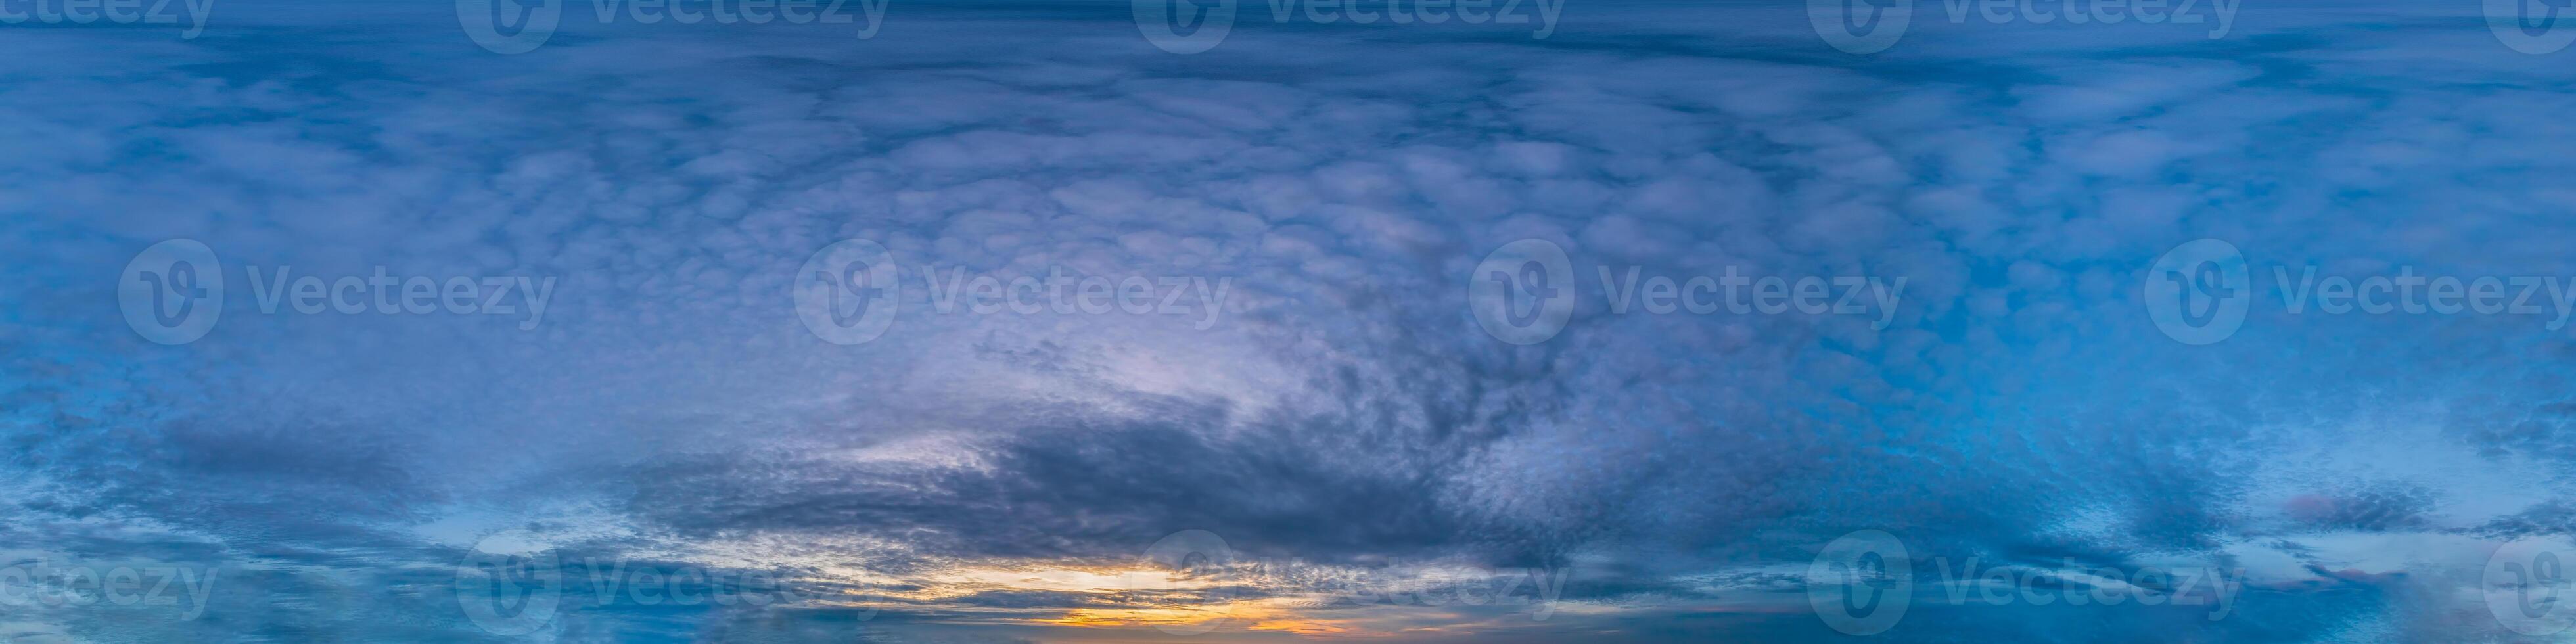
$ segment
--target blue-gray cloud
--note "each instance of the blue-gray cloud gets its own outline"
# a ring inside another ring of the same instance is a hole
[[[2568,67],[2501,47],[2472,15],[2366,4],[2247,6],[2226,39],[2150,25],[1952,25],[1930,4],[1898,47],[1867,57],[1827,49],[1794,6],[1571,5],[1547,39],[1504,28],[1238,24],[1221,48],[1187,56],[1154,49],[1115,4],[896,4],[874,39],[820,26],[581,24],[527,54],[493,55],[459,35],[449,8],[296,3],[223,5],[197,39],[133,27],[7,27],[0,209],[0,329],[1,559],[145,563],[221,570],[200,620],[168,610],[51,605],[8,614],[0,630],[55,640],[504,640],[457,609],[458,565],[496,534],[595,559],[779,576],[803,594],[774,606],[578,603],[534,635],[562,641],[1013,641],[1088,635],[1031,621],[1176,602],[1168,588],[1111,593],[994,578],[1131,563],[1160,537],[1197,528],[1274,567],[1214,586],[1365,628],[1410,627],[1420,640],[1812,641],[1839,637],[1805,610],[1806,566],[1821,544],[1854,529],[1887,529],[1920,555],[2020,567],[2244,569],[2243,592],[2225,620],[2193,607],[1918,605],[1888,641],[2517,641],[2475,599],[2477,569],[2498,541],[2568,535],[2568,336],[2548,315],[2295,314],[2275,300],[2276,267],[2335,275],[2555,276],[2571,281]],[[1868,315],[1621,313],[1602,275],[1903,277],[1898,306]],[[490,314],[262,311],[254,276],[554,278],[545,309]],[[2205,236],[2242,248],[2260,295],[2234,338],[2190,347],[2158,331],[2139,287],[2164,251]],[[223,261],[224,317],[202,340],[162,347],[124,326],[114,277],[136,252],[169,237],[204,241]],[[872,343],[830,345],[799,323],[793,291],[809,254],[853,237],[881,244],[898,264],[897,320]],[[1480,331],[1466,295],[1479,259],[1522,238],[1566,249],[1576,304],[1560,334],[1520,347]],[[1054,273],[1149,279],[1199,305],[1184,315],[942,310],[949,276],[1044,277]],[[1410,585],[1452,569],[1569,571],[1561,609],[1537,621],[1520,605],[1464,606],[1350,593],[1352,578]]]

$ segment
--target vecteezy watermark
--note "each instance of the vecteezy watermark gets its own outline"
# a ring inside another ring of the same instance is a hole
[[[2144,24],[2211,25],[2205,34],[2211,39],[2220,39],[2230,33],[2242,0],[2209,0],[2206,6],[2199,0],[1940,0],[1950,23],[1965,24],[1973,18],[1991,24],[2076,25],[2109,25],[2133,22]],[[1851,54],[1870,54],[1889,49],[1905,34],[1912,21],[1914,0],[1809,0],[1807,9],[1812,29],[1830,46]]]
[[[2393,274],[2361,276],[2321,275],[2319,267],[2275,265],[2268,272],[2275,287],[2273,299],[2289,314],[2302,315],[2312,310],[2320,314],[2495,315],[2549,316],[2541,327],[2552,332],[2563,328],[2576,313],[2576,277],[2538,275],[2465,277],[2422,273],[2412,266],[2399,266]],[[2161,256],[2146,272],[2142,291],[2152,321],[2169,337],[2187,344],[2202,345],[2223,341],[2240,329],[2259,290],[2253,284],[2248,262],[2236,246],[2220,240],[2202,239],[2180,245]]]
[[[182,345],[203,337],[220,320],[225,289],[220,262],[209,246],[191,239],[171,239],[149,246],[129,261],[118,281],[118,294],[123,315],[130,327],[147,340],[166,345]]]
[[[1997,606],[2016,604],[2118,605],[2132,601],[2144,606],[2204,606],[2203,618],[2217,622],[2233,614],[2233,604],[2242,590],[2244,570],[2209,567],[2168,568],[2149,566],[2129,570],[2078,565],[2071,556],[2054,566],[1980,566],[1980,559],[1972,556],[1961,561],[1939,556],[1931,561],[1940,579],[1941,595],[1935,599],[1955,605],[1980,604]]]
[[[1365,605],[1376,604],[1438,606],[1523,605],[1534,622],[1551,618],[1572,570],[1565,568],[1510,568],[1462,567],[1398,562],[1356,569],[1313,564],[1298,559],[1256,558],[1237,553],[1215,532],[1192,529],[1169,534],[1148,547],[1140,562],[1150,571],[1133,590],[1156,594],[1163,604],[1188,615],[1184,619],[1152,621],[1154,628],[1178,636],[1201,635],[1232,623],[1236,602],[1267,598],[1288,598],[1307,606]]]
[[[1232,277],[1122,275],[1076,275],[1059,266],[1046,269],[1045,275],[970,273],[966,268],[922,265],[915,270],[933,314],[947,315],[962,312],[977,315],[1164,315],[1193,317],[1195,329],[1206,330],[1216,323],[1232,288]],[[892,325],[903,300],[901,272],[890,252],[872,241],[851,238],[814,252],[794,276],[794,300],[798,317],[814,335],[834,345],[855,345],[875,340]]]
[[[2576,624],[2576,577],[2570,577],[2569,565],[2576,564],[2576,546],[2563,537],[2534,537],[2503,544],[2490,557],[2484,567],[2480,585],[2484,602],[2497,622],[2509,630],[2531,637],[2545,637],[2557,634]]]
[[[1903,543],[1891,534],[1877,530],[1863,530],[1846,534],[1827,544],[1812,561],[1807,575],[1806,586],[1811,606],[1827,626],[1848,635],[1867,636],[1886,631],[1900,621],[1911,604],[1913,578],[1910,557]]]
[[[1873,315],[1872,330],[1882,329],[1891,323],[1907,280],[1906,276],[1885,280],[1875,276],[1755,276],[1729,265],[1717,275],[1678,276],[1646,273],[1644,267],[1600,265],[1595,268],[1606,308],[1611,315],[1686,313],[1696,315]],[[1488,334],[1509,344],[1533,344],[1553,338],[1569,321],[1579,289],[1570,260],[1562,248],[1547,240],[1525,239],[1506,244],[1486,256],[1468,276],[1468,302],[1473,317]]]
[[[2182,244],[2166,252],[2150,267],[2142,289],[2152,322],[2169,337],[2189,345],[2208,345],[2228,338],[2241,327],[2250,303],[2251,285],[2243,256],[2235,246],[2219,239],[2202,239]]]
[[[283,302],[300,314],[314,315],[328,311],[351,316],[366,313],[427,315],[442,312],[458,315],[478,314],[522,317],[516,328],[527,331],[542,323],[557,277],[503,276],[451,276],[445,278],[389,275],[387,267],[375,266],[370,275],[344,275],[328,279],[312,275],[295,276],[290,284],[291,266],[279,266],[264,278],[260,266],[245,266],[257,305],[262,314],[274,314]]]
[[[1205,583],[1215,588],[1218,592],[1198,593],[1179,593],[1173,599],[1186,610],[1198,613],[1197,619],[1187,619],[1176,622],[1156,621],[1154,627],[1168,634],[1180,636],[1200,635],[1218,628],[1230,617],[1233,589],[1242,587],[1230,584],[1228,578],[1245,562],[1220,536],[1205,530],[1185,530],[1164,537],[1147,548],[1141,562],[1148,567],[1168,574],[1171,578]]]
[[[244,268],[259,313],[275,315],[282,306],[300,314],[386,315],[473,314],[520,317],[519,330],[531,330],[543,320],[557,277],[504,276],[396,276],[380,265],[367,275],[295,276],[293,266],[278,266],[269,271],[254,265]],[[129,261],[118,282],[119,303],[128,325],[146,340],[167,345],[187,344],[204,336],[222,316],[227,290],[220,261],[209,246],[190,239],[171,239],[150,246]]]
[[[2576,28],[2561,24],[2563,16],[2561,11],[2571,9],[2571,0],[2482,0],[2483,12],[2491,31],[2500,42],[2514,51],[2534,55],[2549,54],[2565,49],[2576,40]]]
[[[123,25],[144,24],[178,24],[184,20],[188,26],[179,32],[182,40],[194,39],[204,31],[214,0],[0,0],[0,24],[14,25],[32,22],[50,25],[107,23]]]
[[[889,0],[589,0],[587,14],[599,23],[676,24],[848,24],[854,26],[857,39],[872,39],[881,29]],[[459,24],[471,40],[488,51],[503,54],[525,53],[546,44],[564,19],[566,0],[454,0]]]
[[[2203,567],[2172,568],[2149,566],[2126,569],[2078,565],[2070,556],[2056,566],[1981,566],[1979,558],[1932,557],[1928,560],[1938,592],[1916,592],[1917,564],[1927,561],[1911,554],[1900,538],[1881,530],[1857,530],[1826,544],[1812,561],[1804,581],[1811,607],[1827,626],[1848,635],[1869,636],[1894,628],[1915,602],[1927,601],[1952,605],[2118,605],[2133,602],[2141,606],[2199,606],[2206,620],[2219,621],[2232,614],[2236,598],[2242,590],[2244,570]]]
[[[1911,21],[1914,0],[1808,0],[1807,11],[1812,29],[1831,47],[1852,54],[1872,54],[1889,48],[1905,33]]]
[[[500,637],[517,637],[548,627],[566,608],[676,606],[757,607],[783,605],[818,598],[820,594],[801,588],[794,576],[765,569],[725,569],[678,562],[588,557],[562,552],[507,532],[484,538],[457,564],[455,594],[463,614],[478,627]],[[875,617],[876,610],[870,608],[853,613],[861,622]]]
[[[23,607],[39,606],[52,607],[132,606],[177,608],[180,621],[192,621],[204,615],[219,569],[213,567],[58,564],[46,559],[0,567],[0,606]]]
[[[1455,21],[1469,25],[1530,25],[1532,40],[1543,40],[1554,34],[1565,0],[1260,0],[1268,6],[1268,16],[1275,25],[1302,22],[1320,25],[1347,24],[1434,25]],[[1237,18],[1239,0],[1131,0],[1132,16],[1146,40],[1158,48],[1177,54],[1201,53],[1219,45],[1230,32]]]

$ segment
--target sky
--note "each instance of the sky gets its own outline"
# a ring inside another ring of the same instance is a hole
[[[109,642],[2555,642],[2575,639],[2576,369],[2576,50],[2547,2],[1912,0],[1790,2],[1173,0],[485,1],[0,0],[0,487],[0,642]]]

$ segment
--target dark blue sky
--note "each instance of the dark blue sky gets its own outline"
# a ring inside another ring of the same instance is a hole
[[[72,25],[59,3],[0,1],[0,351],[0,641],[1445,642],[2563,642],[2576,611],[2555,556],[2576,557],[2576,346],[2576,154],[2576,24],[2517,29],[2514,3],[1878,3],[1775,3],[1497,2],[1490,8],[1394,3],[1287,1],[693,3],[663,4],[198,0]]]

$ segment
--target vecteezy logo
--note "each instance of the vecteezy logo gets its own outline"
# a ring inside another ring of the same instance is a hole
[[[1238,0],[1131,0],[1133,18],[1146,39],[1160,49],[1177,54],[1194,54],[1212,49],[1224,40],[1234,23]]]
[[[2485,567],[2481,585],[2486,605],[2500,625],[2527,636],[2544,637],[2564,631],[2576,621],[2576,583],[2568,569],[2569,559],[2576,556],[2576,547],[2563,540],[2547,538],[2529,538],[2506,544],[2492,554]]]
[[[2560,26],[2561,10],[2571,8],[2571,0],[2484,0],[2483,9],[2491,30],[2500,41],[2509,48],[2522,53],[2537,55],[2558,52],[2576,41],[2576,27]]]
[[[1205,530],[1192,529],[1174,533],[1159,540],[1148,548],[1142,562],[1159,572],[1168,574],[1170,579],[1188,579],[1208,583],[1195,588],[1198,606],[1192,619],[1176,623],[1156,622],[1154,627],[1175,636],[1192,636],[1206,633],[1218,627],[1231,617],[1231,594],[1225,591],[1229,587],[1217,578],[1229,572],[1238,562],[1238,556],[1220,536]]]
[[[799,318],[816,337],[837,345],[853,345],[873,341],[891,326],[897,311],[898,284],[896,267],[888,251],[876,243],[862,239],[848,239],[815,252],[794,277],[794,298]]]
[[[1892,46],[1903,36],[1909,25],[1913,6],[1911,0],[1808,0],[1808,13],[1813,30],[1830,46],[1850,54],[1870,54],[1885,50]]]
[[[534,0],[537,6],[531,7],[518,0],[454,0],[460,26],[473,41],[486,50],[501,54],[516,54],[533,50],[548,41],[559,24],[562,11],[561,0]]]
[[[191,239],[170,239],[146,248],[127,263],[118,283],[118,298],[124,317],[131,328],[147,340],[166,345],[188,344],[204,336],[220,318],[225,293],[221,265],[209,246]]]
[[[1911,603],[1912,563],[1904,544],[1891,534],[1878,530],[1861,530],[1846,534],[1830,543],[1814,558],[1805,581],[1812,608],[1827,626],[1850,636],[1869,636],[1891,629],[1903,616]]]
[[[1526,239],[1509,243],[1487,255],[1474,269],[1468,280],[1468,302],[1476,321],[1491,336],[1514,345],[1530,345],[1550,339],[1565,326],[1574,305],[1572,269],[1566,253],[1558,245],[1542,239]]]
[[[555,618],[563,590],[562,571],[556,553],[521,533],[505,532],[488,536],[476,544],[457,567],[456,596],[462,611],[475,625],[492,634],[505,637],[523,636],[544,627]]]
[[[2142,294],[2152,321],[2166,336],[2189,345],[2207,345],[2227,339],[2241,327],[2254,296],[2245,258],[2234,245],[2215,239],[2200,239],[2177,246],[2160,257],[2147,272]]]

